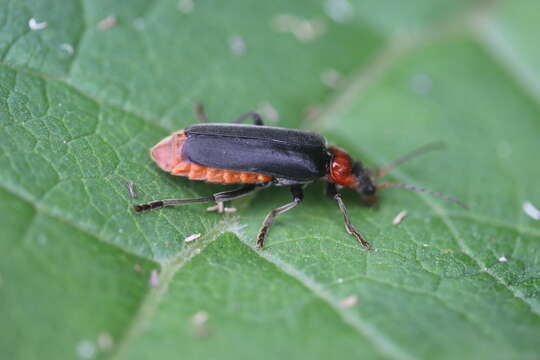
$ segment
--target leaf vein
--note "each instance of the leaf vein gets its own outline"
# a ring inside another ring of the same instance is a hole
[[[286,274],[293,278],[304,286],[333,309],[342,320],[342,321],[350,326],[367,339],[371,341],[377,351],[387,357],[394,359],[414,359],[415,357],[407,353],[407,351],[395,343],[375,327],[348,310],[343,308],[339,303],[340,300],[336,298],[325,289],[323,285],[316,282],[289,264],[276,257],[265,252],[257,251],[252,247],[246,237],[237,229],[232,230],[241,242],[253,251],[259,256],[274,265]]]

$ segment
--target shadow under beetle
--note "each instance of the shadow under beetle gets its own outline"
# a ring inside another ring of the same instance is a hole
[[[239,183],[244,185],[239,189],[216,193],[208,197],[189,199],[166,199],[135,205],[133,211],[140,212],[175,205],[204,202],[214,202],[218,204],[245,196],[258,188],[274,185],[281,186],[289,186],[292,194],[292,201],[271,211],[265,218],[257,238],[257,248],[262,248],[268,231],[277,215],[293,208],[303,200],[303,186],[319,179],[327,181],[326,191],[328,196],[336,200],[343,215],[347,232],[355,237],[361,245],[369,249],[371,246],[351,223],[346,207],[338,190],[342,188],[350,188],[355,190],[372,203],[376,201],[375,194],[379,189],[387,187],[399,187],[410,190],[427,193],[438,196],[466,208],[464,204],[444,194],[414,186],[387,182],[375,184],[374,180],[384,175],[390,170],[415,156],[440,146],[440,144],[430,144],[408,154],[373,174],[368,171],[360,161],[355,161],[343,150],[334,146],[328,146],[324,137],[312,132],[276,127],[264,126],[261,116],[255,112],[245,113],[231,124],[209,123],[202,107],[198,105],[198,116],[201,123],[176,132],[165,138],[151,149],[151,156],[161,169],[177,176],[185,176],[192,180],[202,180],[207,182],[225,184]],[[240,124],[249,117],[254,121],[253,125]]]

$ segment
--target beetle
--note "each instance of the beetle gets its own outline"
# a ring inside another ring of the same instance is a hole
[[[436,195],[466,208],[464,204],[444,194],[414,186],[386,182],[375,185],[375,181],[393,168],[417,155],[439,147],[439,144],[429,144],[401,158],[375,173],[371,172],[359,161],[355,161],[343,150],[334,146],[328,146],[325,137],[314,132],[269,126],[265,126],[261,117],[257,112],[247,112],[232,123],[208,123],[203,108],[199,105],[198,112],[200,123],[175,132],[162,140],[150,149],[151,157],[161,169],[175,176],[184,176],[192,180],[202,180],[210,183],[229,184],[239,183],[244,185],[236,190],[220,192],[207,197],[188,199],[165,199],[134,205],[134,212],[141,212],[176,205],[205,202],[215,202],[220,206],[224,202],[245,196],[259,188],[263,188],[273,185],[290,187],[292,201],[269,212],[264,221],[258,234],[256,246],[262,249],[267,234],[276,216],[289,210],[303,201],[303,187],[320,179],[327,181],[326,194],[337,202],[344,219],[346,229],[363,247],[371,248],[371,246],[354,226],[351,221],[339,190],[343,188],[353,189],[368,200],[374,203],[376,191],[386,187],[399,187],[410,190]],[[250,118],[254,125],[241,123]]]

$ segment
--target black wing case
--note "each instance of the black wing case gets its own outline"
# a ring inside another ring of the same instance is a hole
[[[187,138],[183,148],[183,155],[191,161],[205,166],[222,169],[252,172],[300,182],[308,182],[324,176],[330,156],[326,149],[326,142],[323,136],[310,132],[265,126],[227,124],[202,124],[190,127],[185,130]]]

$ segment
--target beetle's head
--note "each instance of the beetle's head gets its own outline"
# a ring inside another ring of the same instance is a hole
[[[359,193],[365,196],[370,197],[374,195],[377,189],[373,182],[370,174],[360,161],[353,161],[349,155],[344,151],[336,147],[332,147],[328,149],[333,156],[330,165],[328,179],[333,182],[344,187],[355,189]]]

